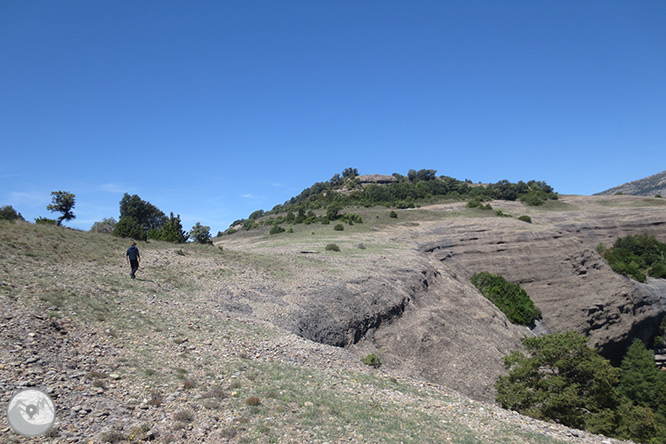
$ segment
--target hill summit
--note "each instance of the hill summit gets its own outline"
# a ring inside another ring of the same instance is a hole
[[[653,197],[653,196],[666,194],[666,171],[661,172],[639,180],[629,182],[595,194],[596,195],[605,195],[622,194]]]

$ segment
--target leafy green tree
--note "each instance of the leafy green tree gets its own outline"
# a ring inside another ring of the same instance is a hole
[[[176,243],[185,243],[189,238],[189,234],[183,230],[180,215],[174,216],[172,211],[169,218],[162,226],[159,230],[154,230],[150,232],[148,237],[159,240]]]
[[[436,175],[437,171],[433,169],[420,169],[422,170],[417,171],[415,176],[417,181],[433,181],[436,179]]]
[[[653,354],[648,350],[640,339],[635,339],[628,349],[622,361],[621,366],[622,374],[618,388],[623,395],[632,400],[634,404],[652,409],[655,412],[662,408],[666,409],[666,386],[664,383],[664,378],[656,366]]]
[[[0,207],[0,220],[12,220],[10,221],[19,220],[25,220],[20,213],[19,213],[10,205]]]
[[[584,429],[587,423],[605,424],[610,416],[608,412],[614,410],[620,400],[620,396],[615,387],[619,381],[620,370],[615,368],[605,359],[587,345],[587,338],[577,332],[570,331],[524,339],[523,343],[528,355],[515,351],[505,358],[505,366],[509,371],[508,375],[501,376],[496,384],[497,400],[502,406],[539,419],[552,420],[572,427]]]
[[[75,205],[75,195],[66,191],[51,191],[52,199],[52,203],[47,206],[47,209],[52,212],[59,212],[63,214],[56,220],[58,226],[61,226],[63,221],[68,221],[76,218],[72,211]]]
[[[104,233],[112,233],[114,229],[117,222],[113,217],[109,218],[105,218],[101,221],[98,221],[93,224],[90,230],[91,232]]]
[[[212,244],[211,240],[210,227],[201,225],[200,222],[197,222],[190,231],[190,236],[194,242],[202,244]]]
[[[112,234],[118,237],[131,238],[137,240],[147,240],[147,233],[143,227],[132,217],[125,217],[120,219],[115,225]]]
[[[329,221],[334,220],[335,220],[339,217],[339,213],[342,209],[342,206],[338,203],[332,203],[327,207],[326,216],[327,217]]]
[[[126,192],[120,202],[120,219],[131,218],[135,220],[142,228],[147,233],[153,230],[159,230],[168,219],[164,213],[156,207],[150,203],[141,199],[138,195],[130,195]]]
[[[346,168],[342,173],[342,175],[344,178],[348,178],[352,179],[358,176],[359,174],[357,169],[349,167],[350,168]]]

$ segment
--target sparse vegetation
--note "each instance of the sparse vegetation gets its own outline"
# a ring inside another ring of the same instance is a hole
[[[334,226],[334,230],[337,231],[342,231],[344,230],[344,226],[341,224],[337,224]]]
[[[532,223],[532,220],[530,216],[524,215],[522,215],[518,217],[518,220],[529,223]]]
[[[282,205],[277,205],[271,211],[256,210],[247,219],[235,220],[225,234],[235,233],[240,225],[246,230],[256,229],[264,225],[328,223],[337,220],[349,223],[362,223],[358,215],[341,212],[347,207],[353,206],[362,207],[383,206],[401,209],[408,208],[415,208],[423,203],[445,200],[469,200],[471,208],[491,210],[492,206],[488,203],[481,203],[493,200],[507,200],[514,201],[519,199],[529,205],[541,205],[548,200],[557,199],[557,195],[549,185],[542,181],[535,181],[512,183],[505,180],[493,184],[473,186],[470,181],[462,181],[449,177],[436,175],[436,170],[428,169],[418,170],[410,170],[406,177],[394,172],[395,182],[386,184],[371,184],[361,187],[357,174],[348,173],[355,170],[347,168],[347,174],[335,174],[329,181],[316,183]],[[314,211],[321,211],[325,214],[316,215]]]
[[[332,244],[327,244],[325,248],[326,251],[331,251],[338,252],[340,251],[340,247],[336,244],[330,243]]]
[[[541,312],[535,305],[527,293],[517,284],[505,280],[502,276],[493,274],[486,272],[480,272],[471,277],[472,284],[487,298],[492,302],[506,315],[510,322],[521,325],[529,326],[534,324],[535,321],[541,318]]]

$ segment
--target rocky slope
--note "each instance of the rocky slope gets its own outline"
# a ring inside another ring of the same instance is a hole
[[[494,207],[510,215],[530,214],[532,225],[510,217],[496,217],[493,212],[464,209],[464,203],[435,205],[423,209],[402,211],[396,225],[373,225],[372,229],[349,227],[344,235],[327,234],[328,239],[343,242],[341,256],[308,254],[307,250],[321,249],[326,242],[318,235],[312,242],[302,238],[286,243],[227,238],[221,244],[273,256],[283,265],[300,261],[297,285],[272,282],[273,296],[264,296],[265,304],[275,303],[276,290],[288,303],[263,315],[268,319],[308,339],[336,346],[352,346],[359,354],[375,352],[383,357],[387,368],[441,383],[477,399],[494,400],[494,380],[503,372],[502,357],[520,346],[520,339],[535,332],[513,325],[468,282],[471,275],[480,271],[492,271],[522,285],[544,313],[539,332],[551,332],[571,329],[583,332],[607,357],[617,360],[633,337],[650,338],[665,312],[663,280],[640,284],[612,272],[595,250],[600,241],[609,245],[619,236],[647,232],[666,242],[666,201],[622,196],[607,198],[567,196],[542,208],[527,207],[517,202],[493,202]],[[316,264],[330,267],[326,272],[316,272]],[[359,242],[371,248],[357,249]],[[237,294],[229,298],[238,302]]]
[[[618,193],[630,195],[648,196],[652,197],[658,195],[666,196],[666,171],[641,179],[620,185],[596,194],[601,195],[613,195]]]

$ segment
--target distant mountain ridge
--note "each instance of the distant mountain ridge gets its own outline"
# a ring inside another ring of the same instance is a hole
[[[630,195],[647,196],[653,197],[657,195],[666,195],[666,171],[661,172],[639,180],[629,182],[595,194],[596,195],[613,195],[619,193]]]

